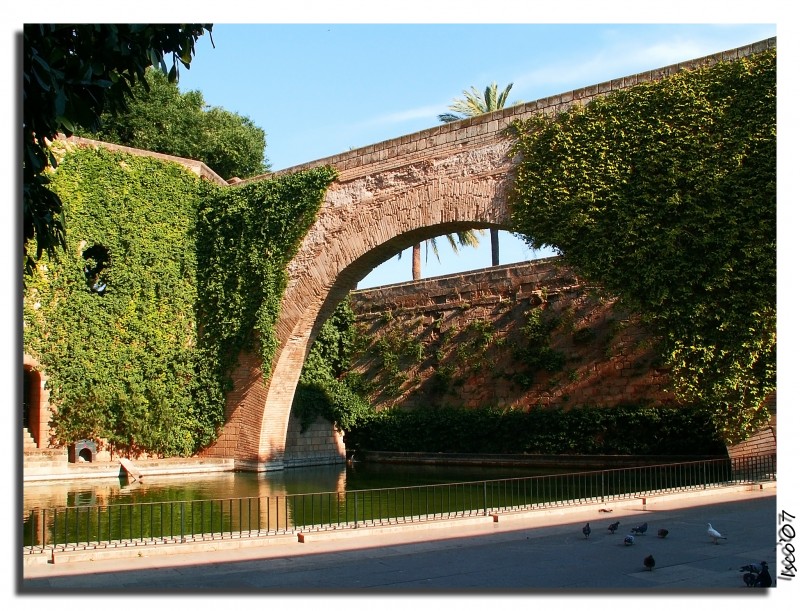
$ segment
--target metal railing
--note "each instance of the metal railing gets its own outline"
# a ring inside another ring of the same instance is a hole
[[[50,549],[80,549],[119,545],[172,543],[223,538],[245,538],[313,531],[438,520],[561,506],[586,504],[774,480],[776,476],[776,458],[775,454],[734,459],[720,459],[554,475],[391,488],[297,494],[280,496],[43,508],[32,509],[23,515],[23,548],[28,554]]]

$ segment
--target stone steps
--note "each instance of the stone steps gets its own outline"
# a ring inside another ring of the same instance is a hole
[[[27,428],[23,428],[23,472],[27,474],[45,472],[60,472],[66,469],[68,461],[68,455],[67,448],[38,448],[33,438]]]

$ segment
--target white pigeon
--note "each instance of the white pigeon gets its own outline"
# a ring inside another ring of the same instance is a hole
[[[714,544],[718,544],[718,540],[727,538],[714,529],[710,523],[708,523],[707,533],[712,540]]]

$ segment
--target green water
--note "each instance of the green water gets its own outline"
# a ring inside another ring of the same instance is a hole
[[[525,467],[404,465],[372,463],[292,469],[263,473],[230,473],[184,476],[144,477],[141,483],[129,483],[125,480],[72,481],[24,486],[23,539],[26,545],[37,545],[124,540],[172,539],[187,536],[261,532],[288,533],[299,527],[322,528],[416,520],[429,516],[460,517],[486,514],[491,510],[522,508],[577,502],[590,502],[652,490],[696,488],[731,480],[729,460],[574,473],[572,469],[540,469]]]
[[[36,507],[51,507],[99,505],[255,497],[270,497],[321,492],[341,492],[359,490],[524,477],[569,472],[565,470],[525,467],[445,466],[366,463],[357,463],[353,465],[334,465],[296,468],[262,473],[238,472],[198,475],[150,476],[131,484],[125,479],[108,479],[34,482],[25,483],[23,490],[23,505],[26,510]]]

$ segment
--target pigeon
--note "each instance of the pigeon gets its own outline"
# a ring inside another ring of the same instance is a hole
[[[739,571],[745,573],[742,577],[744,582],[747,587],[751,588],[755,586],[756,579],[757,579],[760,568],[754,564],[750,564],[741,566]]]
[[[648,555],[644,560],[644,565],[648,570],[652,571],[655,566],[655,561],[652,555]]]
[[[626,546],[630,546],[634,544],[634,536],[632,535],[626,535],[624,539],[624,545]]]
[[[772,583],[772,578],[768,569],[768,564],[764,561],[762,561],[759,566],[752,564],[745,565],[740,568],[740,572],[744,572],[743,580],[747,587],[771,587]]]
[[[618,528],[620,524],[620,522],[618,521],[613,523],[608,526],[608,530],[611,534],[615,533]]]
[[[718,540],[727,538],[714,529],[710,523],[708,523],[707,533],[712,540],[714,544],[718,544]]]
[[[662,528],[657,531],[657,535],[658,537],[663,539],[667,536],[669,531],[666,529]]]
[[[638,526],[631,529],[631,533],[636,535],[640,535],[645,533],[647,529],[647,524],[646,522]]]
[[[772,583],[772,578],[769,572],[767,563],[765,561],[761,561],[761,569],[758,575],[755,580],[754,587],[771,587],[773,582]]]
[[[582,531],[586,539],[587,538],[588,539],[591,532],[590,524],[587,522],[585,526],[583,527]]]

